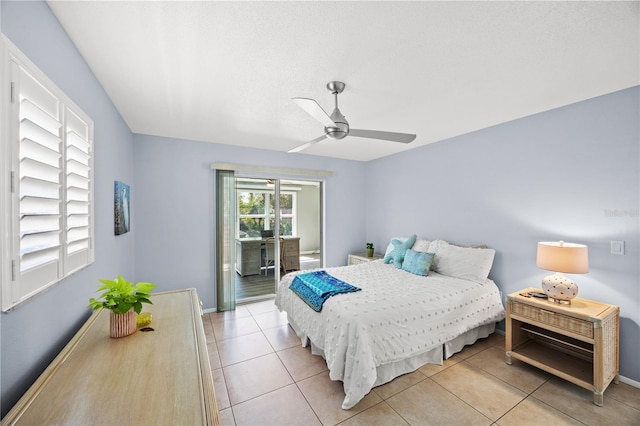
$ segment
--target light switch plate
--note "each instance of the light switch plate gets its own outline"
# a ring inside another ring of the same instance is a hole
[[[612,255],[624,255],[624,241],[611,241],[611,249],[610,251]]]

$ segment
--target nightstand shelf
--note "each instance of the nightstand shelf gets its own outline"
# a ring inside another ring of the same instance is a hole
[[[593,376],[593,366],[592,362],[579,358],[572,354],[554,350],[555,348],[534,339],[528,341],[516,348],[511,353],[512,357],[544,370],[584,388],[592,390]]]
[[[513,357],[594,392],[593,403],[599,406],[603,406],[603,392],[612,381],[617,383],[619,370],[619,307],[580,298],[573,299],[571,305],[560,305],[541,299],[525,296],[527,292],[537,289],[528,289],[508,295],[507,304],[506,335],[506,363],[510,364]]]

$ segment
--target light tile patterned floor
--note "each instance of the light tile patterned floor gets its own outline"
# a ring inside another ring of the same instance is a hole
[[[470,424],[487,425],[640,425],[640,390],[626,384],[611,384],[605,393],[605,407],[592,405],[592,394],[588,391],[515,360],[512,366],[504,364],[504,337],[497,333],[468,347],[441,365],[428,365],[374,389],[351,410],[342,410],[341,405],[344,395],[341,382],[330,381],[325,361],[300,345],[300,341],[287,323],[285,314],[278,312],[273,300],[239,306],[235,312],[205,314],[204,321],[220,418],[223,425],[450,425]]]

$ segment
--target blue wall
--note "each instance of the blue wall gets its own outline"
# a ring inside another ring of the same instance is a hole
[[[640,382],[640,284],[639,256],[640,236],[639,216],[640,197],[640,89],[636,87],[475,132],[367,163],[367,238],[380,247],[386,246],[391,236],[406,236],[414,233],[426,239],[442,239],[462,243],[483,243],[497,250],[491,276],[505,295],[529,286],[538,287],[541,279],[550,273],[535,267],[537,241],[560,240],[587,244],[589,248],[590,273],[571,277],[580,285],[580,296],[617,305],[621,310],[621,375]],[[610,255],[610,240],[625,240],[625,256]]]
[[[88,301],[95,293],[99,278],[110,278],[119,273],[132,278],[134,258],[133,243],[134,232],[115,238],[113,230],[113,204],[114,180],[133,183],[133,135],[48,7],[45,2],[15,2],[1,1],[1,31],[82,109],[95,121],[95,223],[96,260],[93,264],[7,313],[0,314],[0,330],[2,339],[0,352],[1,398],[1,413],[5,414],[64,346],[89,315]]]
[[[134,135],[135,186],[132,190],[132,197],[136,198],[135,276],[158,284],[159,290],[181,287],[196,287],[205,308],[215,308],[215,223],[214,172],[210,167],[210,163],[217,162],[332,171],[334,176],[317,179],[325,182],[325,220],[326,242],[325,253],[327,265],[345,265],[349,252],[362,251],[365,243],[365,219],[364,173],[365,163],[352,161],[231,146],[142,135]],[[271,178],[287,177],[275,175]]]

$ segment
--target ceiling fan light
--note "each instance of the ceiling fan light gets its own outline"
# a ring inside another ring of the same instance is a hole
[[[331,139],[338,140],[345,138],[348,134],[348,127],[346,131],[343,128],[339,127],[325,127],[325,133],[327,137]]]

